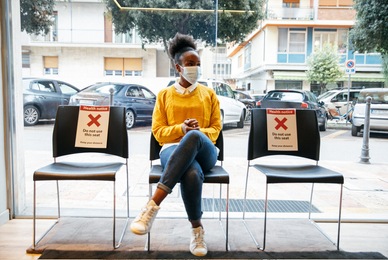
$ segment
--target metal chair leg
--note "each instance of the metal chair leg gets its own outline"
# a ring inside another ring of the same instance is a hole
[[[343,184],[341,184],[340,203],[339,201],[339,216],[338,227],[337,244],[337,250],[340,250],[339,246],[340,240],[340,230],[341,220],[342,204],[343,188]]]
[[[229,225],[228,227],[229,213],[229,182],[227,185],[227,197],[226,214],[226,251],[229,251],[230,249],[230,247],[228,241],[228,231]]]
[[[116,248],[115,239],[115,233],[116,217],[116,211],[115,213],[116,207],[116,197],[115,186],[115,182],[113,182],[113,247]]]
[[[246,178],[245,192],[244,197],[243,212],[243,220],[245,220],[245,216],[246,202],[247,188],[248,182],[248,178],[250,165],[250,161],[248,161],[247,173]]]
[[[263,251],[265,250],[266,240],[266,225],[267,217],[268,201],[268,183],[266,183],[266,189],[265,204],[265,208],[264,225],[264,230],[263,247],[259,249]]]
[[[314,183],[312,183],[311,195],[310,198],[309,213],[309,219],[311,219],[311,213],[312,205],[313,193],[314,187]]]
[[[34,250],[35,250],[37,245],[45,236],[59,221],[60,217],[60,212],[59,208],[58,209],[58,218],[54,223],[54,224],[50,226],[40,238],[36,241],[36,181],[34,181],[34,192],[33,199],[34,203],[33,210],[33,245],[30,247]],[[57,191],[58,203],[58,207],[59,207],[59,190],[58,181],[57,182]]]
[[[146,245],[145,246],[145,251],[146,249],[149,253],[150,249],[150,232],[148,232],[147,237]],[[151,200],[152,194],[152,184],[149,184],[149,200]]]

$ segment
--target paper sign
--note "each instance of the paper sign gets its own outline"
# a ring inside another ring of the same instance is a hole
[[[94,148],[106,148],[107,144],[108,129],[109,121],[109,106],[89,106],[81,105],[80,107],[77,128],[76,136],[75,147]]]
[[[270,151],[298,151],[297,135],[296,118],[296,113],[295,109],[267,109],[267,127],[268,149]]]

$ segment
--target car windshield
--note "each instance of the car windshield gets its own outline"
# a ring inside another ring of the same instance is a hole
[[[270,100],[277,100],[295,102],[303,102],[303,95],[302,93],[294,92],[271,92],[267,94],[267,96],[263,99]]]
[[[92,86],[91,86],[84,90],[83,92],[88,92],[104,94],[110,94],[110,91],[109,91],[112,87],[114,90],[114,94],[115,94],[121,90],[124,86],[123,85],[101,84],[97,84]]]
[[[371,96],[372,98],[372,102],[370,103],[379,104],[388,104],[388,90],[380,90],[382,91],[370,90],[371,91],[366,90],[359,93],[358,100],[359,103],[363,103],[367,102],[365,101],[368,96]]]
[[[330,96],[334,94],[335,94],[335,92],[329,91],[327,92],[326,92],[318,96],[318,100],[320,100]]]

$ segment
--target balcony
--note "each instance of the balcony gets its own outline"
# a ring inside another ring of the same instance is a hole
[[[291,20],[313,20],[314,18],[314,13],[313,8],[293,8],[275,7],[271,7],[271,6],[268,8],[267,19],[272,20],[280,19]]]

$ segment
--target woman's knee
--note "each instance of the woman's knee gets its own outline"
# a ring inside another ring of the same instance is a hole
[[[182,184],[184,184],[186,183],[191,185],[195,183],[197,183],[202,184],[204,180],[204,175],[200,166],[199,165],[195,165],[194,167],[193,163],[186,171],[183,175],[181,179]]]

